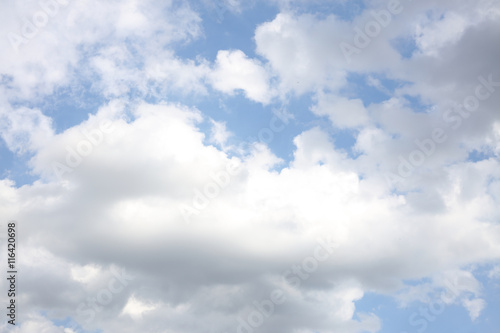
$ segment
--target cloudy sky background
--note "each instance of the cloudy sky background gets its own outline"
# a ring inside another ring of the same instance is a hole
[[[239,326],[274,289],[284,290],[286,299],[254,332],[338,333],[373,332],[498,332],[500,303],[500,112],[500,0],[401,1],[395,8],[392,1],[251,0],[187,1],[2,1],[0,17],[0,220],[3,227],[12,218],[19,223],[18,325],[14,328],[2,320],[1,332],[30,333],[123,332],[236,333]],[[287,270],[313,255],[320,239],[336,246],[332,254],[296,286],[287,277]],[[131,277],[109,303],[90,313],[90,300],[105,291],[118,273]],[[398,10],[363,46],[356,37],[389,8]],[[438,315],[426,316],[419,312],[435,308],[442,307]],[[6,279],[1,279],[1,290],[7,290]]]

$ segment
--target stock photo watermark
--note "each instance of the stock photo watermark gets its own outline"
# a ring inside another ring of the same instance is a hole
[[[190,205],[185,204],[179,205],[179,210],[185,222],[189,224],[193,215],[199,215],[201,211],[207,208],[212,200],[216,198],[230,183],[232,178],[238,175],[242,170],[241,162],[237,160],[230,160],[226,165],[224,169],[217,172],[210,172],[209,175],[212,181],[206,183],[202,188],[195,188],[193,197]],[[271,118],[268,127],[261,128],[257,134],[257,137],[250,136],[236,148],[237,151],[243,151],[250,142],[256,142],[268,144],[274,140],[275,134],[284,130],[288,121],[288,117],[281,115],[276,115]]]
[[[18,270],[17,259],[18,249],[16,246],[18,235],[17,221],[12,220],[7,223],[6,237],[7,241],[7,267],[6,272],[8,284],[7,285],[7,295],[8,299],[7,304],[8,304],[7,309],[8,324],[12,325],[16,325],[17,308],[16,299],[16,293],[19,293],[17,289],[17,280]]]
[[[69,4],[69,0],[42,0],[38,2],[39,10],[28,18],[25,17],[21,26],[19,32],[8,32],[7,37],[13,49],[17,52],[21,45],[29,43],[29,41],[36,37],[40,32],[50,21],[50,19],[55,17],[59,13],[61,9],[65,7]]]
[[[105,136],[110,134],[114,131],[115,127],[112,121],[108,119],[104,119],[99,122],[99,125],[91,129],[87,128],[81,130],[81,133],[84,138],[79,141],[76,145],[72,146],[66,145],[65,147],[66,153],[64,162],[54,161],[51,164],[53,172],[59,180],[63,180],[65,174],[71,173],[82,164],[85,158],[92,154],[95,148],[96,148],[104,142]],[[121,119],[127,122],[130,120],[127,116],[121,116]]]
[[[179,209],[186,223],[190,223],[192,215],[199,215],[202,210],[206,209],[209,205],[211,200],[217,197],[221,192],[225,188],[230,184],[231,178],[237,175],[241,172],[241,163],[237,161],[231,160],[226,165],[225,169],[218,172],[210,172],[210,176],[213,181],[206,183],[203,187],[203,191],[197,188],[194,189],[194,195],[192,201],[192,205],[181,205]]]
[[[449,279],[445,283],[445,292],[438,298],[433,300],[425,306],[420,306],[418,310],[413,312],[408,319],[410,326],[414,328],[417,333],[421,333],[425,332],[430,324],[436,321],[438,317],[445,311],[446,307],[454,302],[461,294],[459,287],[467,284],[469,281],[462,278],[453,283]],[[411,332],[403,331],[400,333],[409,333]]]
[[[221,23],[223,21],[225,14],[228,10],[227,4],[226,4],[224,0],[219,0],[215,1],[215,7],[216,19],[217,23]]]
[[[94,297],[87,297],[86,301],[79,304],[76,310],[77,319],[88,325],[95,319],[97,313],[101,312],[104,308],[106,306],[112,303],[114,296],[124,291],[131,281],[135,281],[135,276],[130,275],[124,270],[120,270],[117,268],[112,266],[110,270],[113,276],[108,282],[106,286],[97,292]],[[76,333],[83,332],[78,323],[75,322],[65,329],[72,330],[69,332]]]
[[[328,260],[338,246],[338,244],[332,241],[331,238],[317,238],[318,245],[315,247],[313,255],[304,258],[300,264],[293,264],[290,268],[283,272],[282,277],[292,288],[299,288],[302,282],[307,280],[319,268],[319,263]],[[270,318],[275,312],[276,307],[283,304],[287,301],[286,294],[284,290],[280,288],[276,288],[271,291],[268,298],[260,301],[254,301],[252,311],[244,318],[238,315],[238,326],[236,330],[237,333],[252,333],[258,328],[264,324],[266,320]]]
[[[339,46],[348,64],[352,62],[352,57],[357,54],[360,54],[362,50],[367,48],[372,42],[376,38],[380,35],[383,29],[389,26],[395,16],[401,14],[405,7],[402,5],[400,0],[389,0],[387,4],[386,9],[382,9],[377,11],[373,10],[369,12],[373,19],[365,23],[365,24],[362,30],[358,25],[354,29],[354,36],[351,44],[346,42],[341,42]],[[411,1],[413,0],[406,0]]]
[[[414,142],[417,147],[406,156],[398,155],[399,163],[397,169],[397,175],[393,173],[387,173],[385,177],[387,182],[391,185],[397,181],[400,181],[411,176],[417,168],[422,166],[436,151],[438,146],[446,142],[449,138],[447,130],[441,127],[434,127],[430,137],[420,140],[416,139]],[[455,131],[461,127],[464,119],[467,119],[479,109],[481,102],[489,99],[500,85],[500,81],[494,81],[492,73],[486,78],[480,75],[478,78],[479,83],[476,87],[473,94],[466,96],[460,104],[456,103],[454,108],[446,110],[442,115],[442,119],[446,125]]]

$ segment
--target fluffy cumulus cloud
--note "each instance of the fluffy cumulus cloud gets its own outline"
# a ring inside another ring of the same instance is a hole
[[[256,101],[265,103],[269,101],[272,96],[269,85],[269,78],[267,72],[257,60],[248,59],[242,51],[238,50],[234,51],[218,51],[216,62],[216,67],[212,74],[212,79],[214,88],[225,93],[234,93],[235,90],[243,90],[245,94],[248,98]]]
[[[180,1],[53,1],[7,3],[0,16],[3,52],[0,56],[0,158],[6,161],[0,181],[0,219],[18,221],[19,266],[17,326],[2,321],[1,331],[18,333],[41,332],[240,332],[384,332],[390,320],[374,307],[358,306],[372,295],[389,298],[400,310],[416,304],[438,316],[446,306],[469,313],[468,324],[496,320],[485,316],[490,306],[485,284],[498,282],[500,255],[500,119],[496,107],[500,101],[499,1],[366,1],[351,11],[348,2],[275,1],[271,3],[228,1],[217,3]],[[416,311],[398,330],[407,331],[432,325]],[[77,114],[76,107],[58,106],[67,96],[77,105],[92,97],[96,107]],[[8,174],[22,163],[31,179],[24,182]],[[260,5],[269,12],[267,17],[254,16]],[[250,133],[258,134],[260,140],[240,141]],[[235,35],[232,25],[252,31]],[[0,288],[7,291],[9,282],[3,278]],[[409,315],[402,311],[391,319]]]

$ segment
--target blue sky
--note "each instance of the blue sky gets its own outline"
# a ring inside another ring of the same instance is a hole
[[[19,311],[16,326],[1,321],[1,331],[19,333],[42,331],[51,333],[112,332],[253,332],[350,333],[497,332],[500,303],[500,120],[497,110],[500,97],[499,1],[472,3],[395,0],[275,0],[271,1],[205,0],[76,2],[30,1],[1,5],[0,118],[0,220],[18,220],[20,257]]]

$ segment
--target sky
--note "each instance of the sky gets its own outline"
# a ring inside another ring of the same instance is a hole
[[[15,220],[17,233],[16,320],[12,326],[7,315],[9,280],[0,278],[3,310],[0,332],[12,333],[412,333],[498,333],[500,304],[500,167],[500,0],[267,0],[108,0],[1,1],[0,7],[0,257],[7,278],[7,225]]]

